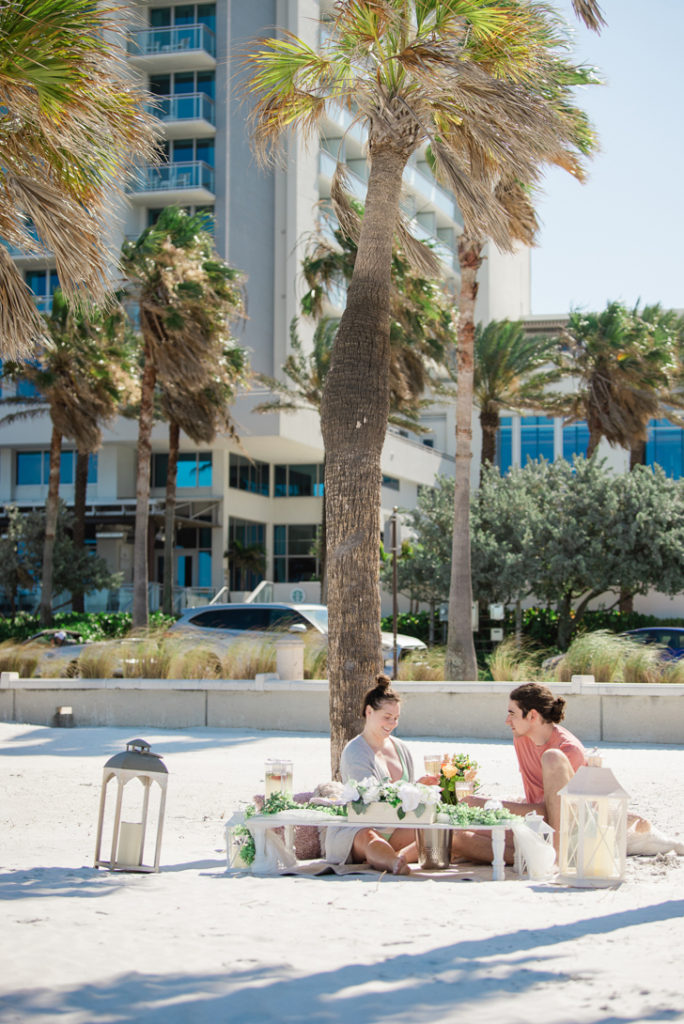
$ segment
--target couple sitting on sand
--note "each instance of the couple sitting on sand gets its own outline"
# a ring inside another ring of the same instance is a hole
[[[558,835],[560,823],[560,791],[586,761],[586,752],[580,741],[560,724],[564,716],[565,701],[540,684],[528,683],[515,688],[510,695],[506,720],[511,729],[525,792],[525,801],[505,801],[504,806],[520,816],[532,811],[541,814]],[[346,745],[341,755],[340,770],[343,781],[367,778],[415,781],[413,761],[407,745],[392,735],[400,716],[400,696],[392,688],[390,678],[380,675],[376,684],[365,696],[363,704],[364,727],[362,733]],[[333,826],[326,829],[325,858],[332,863],[368,863],[374,868],[396,874],[410,874],[410,864],[418,859],[414,834],[404,828],[383,833],[369,827],[354,831]],[[487,833],[459,829],[452,834],[452,858],[487,863],[492,861],[491,836]],[[650,823],[631,815],[630,828],[637,833],[649,833]],[[505,860],[513,864],[514,851],[511,833],[507,832]],[[416,781],[437,785],[437,777],[426,775]],[[469,805],[484,805],[484,798],[467,797]]]

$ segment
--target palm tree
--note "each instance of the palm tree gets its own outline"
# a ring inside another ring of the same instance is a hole
[[[144,112],[145,94],[126,70],[118,5],[108,2],[94,4],[89,0],[15,0],[0,7],[0,237],[30,252],[52,251],[61,285],[66,297],[86,296],[97,302],[104,300],[111,260],[106,243],[114,202],[137,161],[153,157],[156,134],[155,119]],[[3,356],[14,358],[26,353],[41,336],[43,328],[30,293],[4,246],[0,246],[0,336]]]
[[[557,379],[557,372],[542,369],[550,360],[556,349],[556,341],[549,337],[527,337],[521,321],[491,321],[485,326],[477,325],[474,338],[474,401],[478,408],[482,435],[481,465],[494,463],[496,452],[496,438],[502,409],[542,408],[545,400],[545,389],[551,381]]]
[[[345,195],[341,166],[333,179],[332,196],[339,224],[358,241],[356,258],[323,397],[322,428],[326,453],[326,491],[330,625],[328,661],[330,688],[332,766],[336,772],[342,746],[357,730],[357,709],[363,691],[381,668],[379,562],[381,459],[389,409],[389,384],[392,250],[396,237],[409,258],[420,261],[424,273],[437,274],[434,256],[419,247],[399,218],[402,175],[410,156],[427,143],[431,148],[438,175],[454,193],[464,219],[466,236],[486,236],[506,250],[513,236],[510,211],[494,184],[504,179],[528,187],[536,182],[541,164],[551,158],[577,165],[577,118],[568,102],[572,85],[586,78],[566,61],[560,24],[542,6],[506,0],[338,0],[319,52],[291,35],[260,41],[245,59],[247,96],[252,100],[254,137],[258,151],[268,154],[274,142],[291,127],[312,136],[330,104],[342,106],[367,131],[369,172],[364,213],[360,223]]]
[[[649,420],[662,415],[672,415],[671,406],[682,406],[682,399],[677,392],[681,371],[679,355],[684,329],[684,318],[670,310],[662,310],[659,305],[645,307],[641,312],[638,304],[631,310],[618,302],[611,302],[600,313],[572,311],[560,337],[556,359],[560,371],[575,382],[570,394],[553,394],[550,398],[550,408],[565,415],[568,423],[586,419],[589,432],[587,458],[591,457],[603,437],[610,444],[635,452],[646,440]]]
[[[162,387],[167,416],[182,429],[191,430],[196,438],[213,439],[216,431],[230,426],[227,405],[244,372],[244,352],[234,344],[230,331],[230,319],[242,314],[242,275],[216,254],[204,213],[189,215],[176,207],[167,207],[154,225],[147,228],[135,242],[125,243],[122,253],[123,270],[137,285],[143,346],[143,358],[137,453],[136,512],[134,547],[134,584],[132,625],[145,626],[148,620],[148,541],[151,441],[156,383]],[[167,535],[172,539],[173,529],[167,528]]]
[[[246,351],[235,344],[221,350],[211,343],[217,339],[207,337],[207,378],[203,387],[194,390],[170,384],[161,393],[161,411],[169,423],[169,455],[166,486],[165,511],[163,588],[163,612],[168,615],[173,615],[173,547],[175,532],[175,518],[177,467],[181,428],[195,444],[210,444],[219,432],[238,438],[230,412],[238,387],[246,385],[248,376]],[[242,298],[237,290],[233,296],[238,304],[232,310],[233,315],[242,315]],[[213,358],[215,362],[212,369],[209,362]]]
[[[446,359],[453,349],[455,334],[454,303],[439,280],[416,271],[401,250],[395,245],[392,255],[391,275],[390,366],[390,422],[420,433],[419,414],[424,405],[423,396],[428,389],[442,390]],[[328,217],[313,240],[301,266],[308,289],[301,301],[302,312],[309,317],[320,318],[330,305],[334,305],[333,294],[345,293],[352,279],[358,246],[354,239]],[[363,217],[363,205],[352,200],[352,208],[359,217]]]
[[[21,411],[5,416],[2,422],[13,422],[48,412],[52,422],[46,507],[40,614],[42,624],[49,625],[52,619],[52,582],[54,545],[57,527],[62,437],[70,438],[85,459],[99,448],[102,440],[101,426],[114,418],[123,397],[130,394],[134,387],[129,371],[130,350],[127,344],[123,312],[113,301],[108,309],[91,307],[87,312],[70,304],[59,290],[55,293],[51,312],[44,319],[45,343],[37,358],[27,361],[5,363],[4,375],[10,379],[25,378],[33,384],[39,394],[30,397],[14,396],[2,398],[2,404],[22,405]]]

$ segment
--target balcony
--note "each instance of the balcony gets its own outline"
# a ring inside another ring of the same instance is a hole
[[[4,239],[0,239],[0,244],[4,245],[12,259],[19,265],[23,266],[38,265],[43,266],[46,262],[54,260],[54,255],[52,251],[45,247],[38,237],[35,229],[31,226],[29,230],[30,235],[36,242],[39,247],[37,250],[31,250],[15,245]]]
[[[195,24],[142,30],[132,33],[128,41],[128,53],[130,61],[138,68],[148,73],[152,73],[175,70],[196,70],[213,69],[216,65],[216,40],[214,34],[205,24]]]
[[[166,138],[206,137],[215,135],[215,105],[213,100],[204,93],[190,93],[184,94],[161,96],[156,97],[156,103],[147,106],[148,112],[159,119],[164,125]]]
[[[130,201],[134,203],[145,203],[151,199],[163,202],[163,205],[204,203],[213,201],[215,197],[214,184],[214,169],[201,160],[142,167],[128,189]]]

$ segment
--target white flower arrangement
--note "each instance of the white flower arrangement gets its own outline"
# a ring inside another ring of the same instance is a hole
[[[434,810],[440,801],[441,793],[439,786],[408,782],[403,780],[392,782],[388,779],[380,781],[372,776],[359,781],[351,780],[346,781],[340,798],[342,802],[350,804],[356,816],[364,814],[372,804],[382,803],[391,806],[399,820],[403,820],[408,813],[421,818],[427,809],[430,818],[434,816]]]

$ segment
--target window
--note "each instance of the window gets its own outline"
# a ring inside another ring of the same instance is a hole
[[[167,27],[173,25],[183,25],[204,24],[214,33],[216,26],[216,4],[186,4],[168,7],[151,8],[150,13],[150,27]]]
[[[174,540],[174,584],[181,587],[199,587],[208,589],[212,587],[212,528],[209,523],[203,524],[201,519],[196,526],[183,526],[176,529]],[[157,572],[159,582],[163,582],[163,555],[157,555]],[[163,539],[157,538],[154,545],[157,550],[163,548]]]
[[[274,525],[274,582],[299,582],[315,578],[318,570],[318,561],[314,552],[317,539],[317,525]]]
[[[512,416],[504,416],[500,418],[500,424],[497,433],[495,462],[503,476],[511,468],[512,462]]]
[[[649,424],[646,448],[646,464],[650,466],[660,465],[668,477],[679,480],[684,474],[684,431],[665,419],[660,420],[651,420]]]
[[[59,285],[59,280],[56,270],[27,270],[25,273],[25,279],[26,283],[33,293],[35,297],[36,304],[40,312],[49,312],[52,307],[52,298]]]
[[[572,460],[573,455],[586,455],[589,439],[589,430],[586,422],[582,422],[574,423],[563,427],[563,458],[568,461]]]
[[[176,485],[178,489],[186,489],[212,486],[212,452],[189,453],[181,452],[178,457]],[[154,453],[152,457],[152,487],[160,488],[165,487],[168,474],[168,453]]]
[[[228,548],[230,553],[228,558],[229,580],[230,590],[252,591],[264,577],[265,567],[265,524],[230,517],[228,534]]]
[[[395,491],[399,491],[400,487],[400,482],[398,478],[390,477],[392,476],[382,475],[382,487]]]
[[[49,483],[49,451],[17,451],[16,456],[16,486],[43,486]],[[72,485],[75,480],[75,473],[77,453],[73,451],[62,451],[60,459],[60,485]],[[88,471],[87,482],[92,484],[97,483],[97,454],[90,454],[88,461]]]
[[[252,493],[269,496],[269,464],[250,460],[245,457],[231,453],[229,457],[229,487],[242,490]]]
[[[553,419],[541,416],[521,417],[521,466],[525,466],[528,461],[543,458],[549,461],[554,461],[554,423]]]
[[[176,96],[195,93],[203,93],[213,100],[215,96],[215,75],[213,71],[189,71],[158,75],[151,75],[149,81],[149,92],[156,97]]]
[[[275,483],[274,492],[276,497],[295,497],[310,496],[321,497],[324,492],[324,465],[310,464],[298,464],[296,465],[275,465]]]

